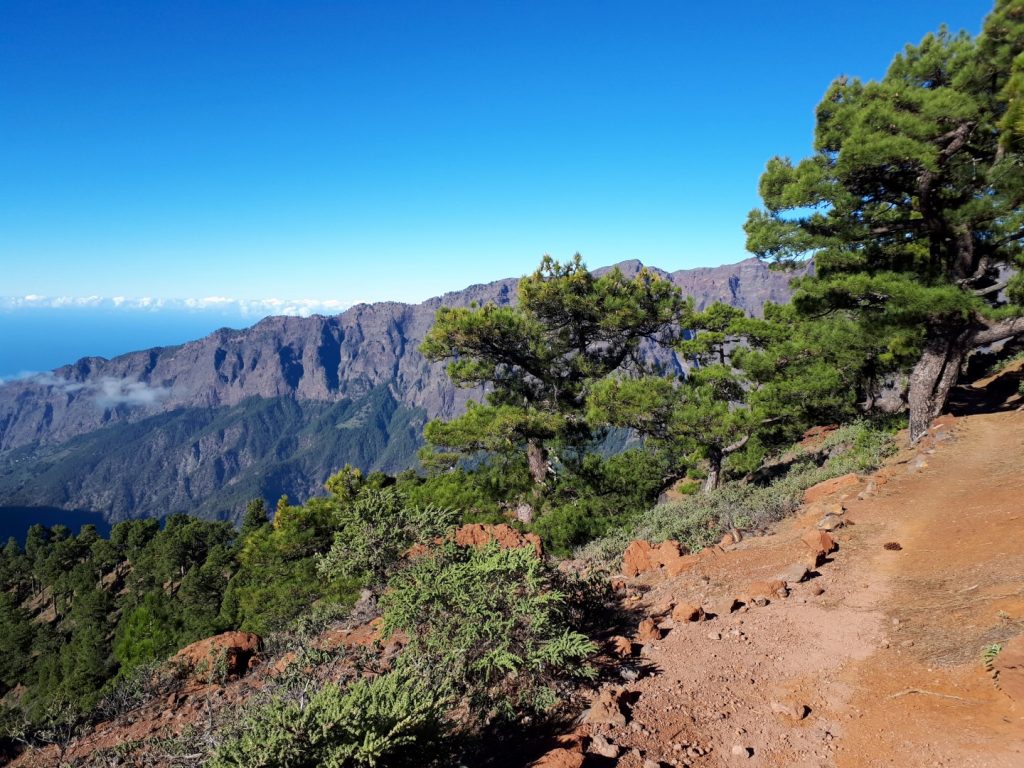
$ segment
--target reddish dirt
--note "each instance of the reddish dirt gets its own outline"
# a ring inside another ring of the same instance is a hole
[[[697,622],[676,621],[661,640],[647,642],[637,663],[651,672],[626,686],[627,725],[590,724],[589,732],[619,746],[617,761],[591,755],[589,764],[637,768],[654,765],[807,767],[930,766],[1024,767],[1024,703],[999,690],[981,662],[982,649],[1024,632],[1024,436],[1024,412],[950,418],[916,451],[904,451],[873,477],[835,483],[827,501],[843,501],[847,524],[832,533],[839,547],[801,583],[791,583],[789,596],[729,613],[728,603],[751,595],[753,582],[770,583],[794,565],[809,565],[807,545],[800,540],[821,519],[820,504],[779,525],[771,535],[743,540],[672,579],[662,568],[627,581],[639,616],[660,613],[668,601],[702,606],[713,617]]]

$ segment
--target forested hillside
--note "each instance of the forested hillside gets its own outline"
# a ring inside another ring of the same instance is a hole
[[[999,0],[978,37],[941,30],[899,53],[880,81],[835,80],[818,108],[812,157],[770,159],[759,186],[764,205],[747,219],[748,247],[791,283],[792,297],[749,313],[731,279],[713,287],[724,301],[710,302],[681,290],[675,277],[637,265],[591,273],[579,256],[564,262],[549,258],[490,302],[435,301],[398,335],[392,307],[359,307],[349,316],[389,317],[375,337],[320,317],[309,347],[284,341],[300,321],[267,320],[250,333],[225,333],[179,349],[81,364],[4,394],[7,402],[45,390],[41,408],[7,406],[6,439],[17,460],[4,471],[28,489],[33,464],[49,483],[136,504],[140,493],[117,472],[123,464],[162,506],[189,499],[159,487],[206,476],[248,503],[240,528],[183,515],[118,523],[108,536],[35,526],[23,547],[12,540],[0,554],[0,715],[4,748],[19,764],[274,766],[536,765],[579,768],[599,758],[627,767],[669,761],[722,766],[776,753],[788,764],[828,764],[843,729],[867,733],[851,761],[875,748],[861,717],[903,736],[903,725],[881,717],[912,695],[972,707],[979,699],[931,689],[940,676],[994,673],[1000,685],[1020,678],[1020,582],[1011,557],[993,553],[992,537],[1020,528],[1010,493],[1001,487],[981,535],[965,531],[964,484],[986,483],[985,462],[1016,484],[1020,475],[1001,454],[997,421],[970,437],[987,459],[956,463],[953,418],[936,421],[962,375],[985,367],[998,374],[960,392],[960,410],[1020,410],[1024,392],[1016,348],[1024,334],[1024,2]],[[300,503],[261,497],[289,488],[283,477],[316,471],[329,451],[388,471],[335,466],[321,493]],[[120,398],[153,399],[146,414],[119,403],[102,431],[85,427],[83,398],[116,371]],[[820,715],[851,690],[835,659],[860,663],[884,649],[873,688],[829,722]],[[989,566],[952,557],[958,576],[945,574],[942,547],[955,547],[968,538]],[[935,460],[956,482],[956,508],[942,510],[941,474],[920,478]],[[415,446],[424,420],[418,468],[401,471],[398,448]],[[973,628],[964,647],[933,636],[955,624]],[[873,503],[882,486],[904,478],[910,495]],[[902,618],[885,615],[875,604],[899,586]],[[836,565],[850,542],[868,554],[868,566]],[[913,515],[897,527],[919,551],[886,536],[887,520]],[[276,338],[272,354],[256,354],[260,334]],[[827,612],[835,594],[851,601],[846,612]],[[152,436],[166,448],[141,465]],[[410,378],[408,366],[448,378]],[[947,527],[943,538],[927,530],[929,519]],[[177,379],[171,372],[175,358],[190,362]],[[883,638],[908,627],[898,647]],[[67,401],[46,414],[46,398]]]

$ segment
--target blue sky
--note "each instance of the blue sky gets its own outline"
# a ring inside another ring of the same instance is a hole
[[[991,3],[972,0],[867,0],[855,3],[538,2],[113,2],[0,1],[0,296],[286,297],[352,302],[384,299],[417,300],[468,284],[531,271],[545,251],[564,258],[579,250],[592,267],[632,257],[672,270],[744,259],[742,226],[765,161],[774,154],[805,155],[810,145],[814,108],[833,76],[879,77],[897,50],[944,22],[976,33]]]

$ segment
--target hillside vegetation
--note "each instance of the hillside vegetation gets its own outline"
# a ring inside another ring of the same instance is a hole
[[[517,302],[440,308],[420,350],[427,361],[444,362],[454,385],[487,392],[460,415],[426,423],[419,470],[366,473],[347,465],[328,479],[324,493],[296,506],[281,495],[272,513],[263,497],[290,467],[259,463],[236,492],[254,496],[240,528],[183,515],[118,523],[105,540],[91,530],[33,527],[23,548],[12,540],[0,554],[0,712],[6,749],[37,748],[61,759],[78,733],[167,699],[207,693],[207,709],[176,731],[71,759],[238,766],[376,766],[503,762],[522,754],[502,747],[563,727],[579,714],[586,686],[610,674],[597,643],[626,620],[609,572],[631,540],[666,541],[680,558],[719,540],[764,532],[800,505],[804,490],[829,478],[872,470],[897,448],[894,436],[906,423],[911,446],[926,436],[970,354],[1024,334],[1024,149],[1019,114],[1024,92],[1024,4],[999,0],[978,38],[941,31],[904,50],[878,82],[837,79],[818,108],[814,155],[802,161],[771,160],[760,184],[765,207],[746,222],[751,250],[782,268],[815,260],[815,274],[796,279],[791,304],[768,304],[759,318],[722,303],[700,306],[655,271],[590,273],[579,256],[563,264],[548,257],[518,283]],[[266,412],[268,429],[250,440],[298,445],[295,461],[315,462],[319,452],[353,452],[353,463],[386,445],[385,432],[413,443],[413,414],[394,403],[388,418],[374,421],[359,402],[325,406],[300,422]],[[67,472],[95,484],[123,451],[146,450],[126,424],[89,446],[76,462],[49,464],[39,482]],[[184,413],[159,416],[172,455],[197,438],[229,432],[234,424]],[[242,701],[208,703],[268,660]],[[657,364],[672,353],[687,360],[689,372]],[[231,645],[188,645],[226,631]],[[817,440],[805,441],[809,428],[827,426]],[[385,451],[374,453],[376,465],[390,470]]]

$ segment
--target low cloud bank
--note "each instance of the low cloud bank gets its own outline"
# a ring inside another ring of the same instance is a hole
[[[212,311],[258,318],[269,315],[287,315],[307,317],[313,314],[338,314],[353,304],[339,300],[267,298],[263,299],[240,299],[218,296],[178,299],[166,299],[147,297],[103,297],[97,296],[77,297],[30,295],[14,297],[0,297],[0,311],[9,311],[38,308],[49,309],[97,309],[133,311],[154,311],[169,310],[203,312]]]
[[[102,377],[94,381],[80,382],[64,379],[47,372],[42,373],[25,373],[15,377],[0,380],[0,385],[8,383],[27,383],[42,387],[53,388],[65,393],[80,393],[92,399],[97,406],[104,409],[124,405],[130,407],[148,407],[156,405],[171,394],[170,388],[151,384],[143,381],[134,381],[118,379],[113,377]]]

